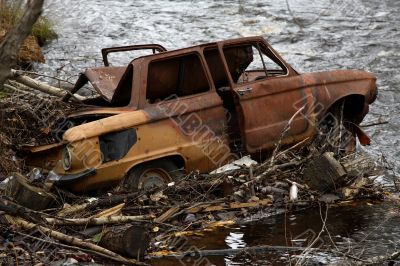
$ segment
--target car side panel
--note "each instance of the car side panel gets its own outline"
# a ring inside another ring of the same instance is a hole
[[[242,132],[245,145],[248,152],[253,153],[263,150],[272,149],[278,140],[282,138],[282,144],[288,144],[293,143],[313,134],[314,130],[310,122],[315,120],[312,110],[314,102],[310,88],[306,87],[302,76],[295,76],[293,77],[278,77],[255,82],[236,88],[235,91],[239,104],[239,112],[241,115]],[[282,137],[282,135],[291,118],[290,126]],[[243,93],[246,89],[249,93]],[[301,109],[298,114],[295,113]]]
[[[137,141],[125,156],[121,160],[108,162],[98,165],[96,174],[73,184],[68,187],[74,191],[78,191],[98,188],[121,180],[132,167],[144,162],[173,155],[181,156],[185,162],[186,171],[196,170],[207,172],[227,162],[231,157],[228,141],[224,131],[226,124],[225,112],[222,106],[222,101],[215,92],[209,92],[199,96],[173,100],[151,106],[141,111],[142,115],[134,114],[130,115],[143,119],[147,117],[146,121],[142,121],[136,125],[129,119],[127,114],[118,115],[113,117],[118,123],[109,118],[104,119],[92,124],[102,134],[109,131],[105,130],[110,123],[114,132],[128,127],[136,129]],[[79,132],[86,137],[96,138],[86,123]],[[67,174],[60,167],[56,169],[59,174]],[[117,116],[122,116],[126,121],[122,120]],[[71,137],[73,132],[69,132]]]

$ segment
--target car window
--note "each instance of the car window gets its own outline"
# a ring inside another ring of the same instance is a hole
[[[158,60],[154,61],[149,64],[147,82],[146,98],[148,103],[153,103],[161,101],[172,96],[176,96],[181,97],[201,93],[210,90],[210,86],[208,81],[202,64],[200,58],[197,54],[193,53],[171,58]]]
[[[245,44],[227,46],[223,49],[225,58],[231,75],[235,83],[245,83],[277,76],[285,75],[287,74],[287,70],[283,64],[277,59],[267,47],[259,43],[251,43]]]

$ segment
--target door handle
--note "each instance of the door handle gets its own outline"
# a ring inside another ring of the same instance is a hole
[[[246,87],[248,88],[242,88],[237,90],[238,93],[242,96],[248,93],[251,93],[252,92],[252,88],[250,87]]]

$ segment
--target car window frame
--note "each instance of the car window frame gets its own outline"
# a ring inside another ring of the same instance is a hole
[[[238,42],[230,43],[223,43],[219,46],[219,50],[224,62],[225,67],[225,71],[231,84],[232,89],[249,85],[277,78],[281,78],[289,76],[290,72],[290,68],[286,65],[285,61],[280,58],[277,54],[268,44],[263,41],[259,40],[251,40],[247,41]],[[270,77],[266,77],[262,79],[247,82],[237,83],[233,80],[231,73],[229,71],[228,66],[225,55],[224,50],[225,47],[240,45],[246,45],[244,44],[255,45],[256,47],[257,43],[260,47],[262,53],[263,51],[262,47],[267,51],[273,56],[271,57],[266,54],[265,55],[275,63],[280,66],[287,72],[283,75],[276,76]]]
[[[135,59],[134,61],[144,60],[141,68],[146,68],[141,77],[142,88],[140,92],[139,102],[140,108],[143,108],[160,104],[160,102],[151,103],[147,102],[147,89],[148,73],[149,67],[152,62],[161,61],[194,54],[199,58],[200,62],[209,86],[209,89],[206,91],[190,95],[173,97],[167,100],[162,100],[161,102],[171,102],[175,100],[188,99],[204,95],[211,93],[215,93],[215,87],[207,64],[206,64],[204,56],[202,52],[204,48],[200,47],[194,47],[183,53],[181,49],[179,50],[170,51],[152,55],[145,56]],[[170,53],[172,54],[166,57],[166,53]]]

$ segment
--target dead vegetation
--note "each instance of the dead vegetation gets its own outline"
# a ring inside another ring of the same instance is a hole
[[[15,155],[15,151],[25,146],[34,146],[50,144],[58,141],[59,132],[64,124],[69,113],[80,108],[79,104],[67,103],[53,97],[31,92],[28,88],[18,85],[21,89],[17,89],[0,99],[0,148],[2,152],[0,155],[0,176],[5,177],[15,171],[23,169],[24,165]]]

